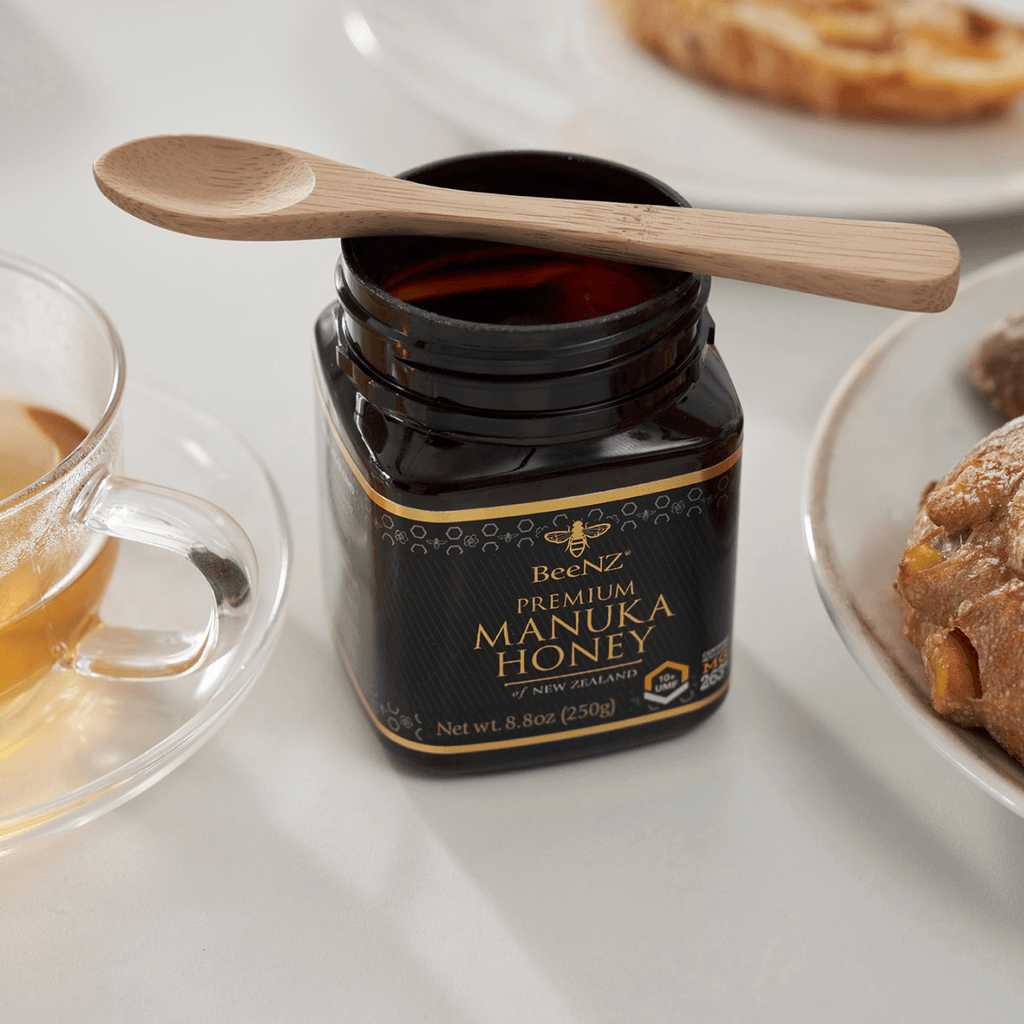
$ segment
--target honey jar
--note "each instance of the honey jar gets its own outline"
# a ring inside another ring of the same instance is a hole
[[[629,746],[688,730],[721,706],[730,678],[743,411],[715,341],[707,277],[498,243],[436,237],[382,236],[344,240],[336,273],[337,300],[324,310],[315,327],[324,585],[341,666],[379,736],[398,758],[441,771],[475,771],[540,763]],[[658,205],[687,205],[672,189],[641,172],[607,161],[557,152],[498,152],[448,159],[406,173],[413,180],[455,189]]]

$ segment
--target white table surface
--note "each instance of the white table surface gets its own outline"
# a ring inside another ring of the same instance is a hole
[[[340,677],[321,599],[315,507],[311,333],[315,315],[331,300],[336,241],[243,245],[176,236],[131,219],[104,200],[91,181],[91,162],[110,146],[136,136],[184,130],[279,141],[389,173],[479,146],[409,100],[341,43],[337,12],[329,1],[0,0],[0,247],[51,267],[93,296],[115,321],[128,351],[130,374],[158,382],[206,407],[249,438],[285,494],[296,549],[287,616],[275,654],[242,707],[194,756],[149,790],[82,829],[22,846],[0,860],[0,1022],[287,1022],[928,1021],[1019,1019],[1024,989],[1024,824],[945,763],[892,712],[847,655],[817,596],[802,538],[798,503],[811,432],[825,400],[848,363],[899,314],[718,280],[711,294],[719,341],[747,410],[733,688],[722,710],[690,736],[612,756],[496,776],[437,781],[394,769]],[[967,271],[1024,246],[1022,217],[953,224]]]

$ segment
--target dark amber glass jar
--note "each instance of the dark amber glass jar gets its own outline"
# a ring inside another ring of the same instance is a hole
[[[718,708],[728,687],[737,538],[742,409],[715,343],[705,277],[485,242],[402,236],[345,240],[337,268],[338,300],[322,313],[315,330],[317,382],[321,404],[322,542],[326,599],[344,669],[385,745],[401,758],[436,769],[471,771],[540,763],[632,745],[685,730]],[[644,174],[610,162],[550,152],[504,152],[463,157],[418,168],[407,178],[467,190],[685,206],[676,192]]]

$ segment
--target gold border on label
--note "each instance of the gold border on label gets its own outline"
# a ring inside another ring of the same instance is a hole
[[[728,680],[717,690],[707,697],[684,706],[582,728],[507,740],[468,744],[436,745],[422,743],[399,736],[387,728],[378,718],[371,708],[360,686],[342,645],[335,636],[337,649],[343,661],[346,671],[355,691],[368,715],[381,734],[391,741],[410,749],[431,754],[474,753],[529,746],[578,738],[640,725],[697,711],[724,697],[729,685]]]
[[[436,523],[451,523],[543,513],[632,498],[702,482],[715,478],[733,467],[739,460],[742,450],[742,444],[726,459],[706,469],[629,487],[601,491],[538,502],[530,502],[484,507],[439,511],[428,511],[400,504],[382,496],[373,488],[351,456],[335,427],[318,382],[318,393],[325,418],[337,446],[357,481],[370,499],[383,510],[409,520]]]

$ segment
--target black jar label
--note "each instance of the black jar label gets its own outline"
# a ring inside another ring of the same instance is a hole
[[[723,697],[729,677],[738,505],[739,450],[718,465],[693,473],[634,486],[552,500],[446,511],[425,511],[389,501],[374,490],[331,429],[325,426],[327,463],[324,546],[329,608],[344,665],[372,721],[391,741],[427,754],[466,753],[557,741],[687,715]]]

